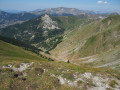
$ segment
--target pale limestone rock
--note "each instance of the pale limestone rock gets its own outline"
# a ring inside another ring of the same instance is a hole
[[[58,26],[57,22],[52,20],[49,16],[50,15],[44,14],[46,15],[42,16],[43,25],[43,29],[50,29],[48,30],[60,29]]]

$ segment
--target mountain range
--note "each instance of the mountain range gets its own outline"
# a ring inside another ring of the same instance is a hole
[[[28,20],[38,17],[39,16],[28,13],[21,13],[15,14],[9,13],[2,11],[0,11],[0,28],[2,28],[6,26],[11,25],[18,23],[21,23]]]
[[[64,34],[65,30],[68,29],[74,29],[74,28],[79,26],[79,25],[84,23],[82,22],[89,22],[86,20],[88,20],[86,16],[80,16],[82,17],[74,16],[61,16],[57,17],[53,16],[50,16],[46,14],[44,15],[43,15],[35,19],[27,21],[28,22],[24,22],[21,24],[16,24],[12,26],[9,26],[5,28],[3,28],[0,30],[0,34],[3,36],[16,39],[23,41],[35,46],[36,47],[40,49],[42,49],[46,51],[48,51],[55,47],[58,44],[56,43],[60,43],[62,38],[63,38],[62,34]]]
[[[82,11],[77,9],[60,7],[61,8],[51,8],[44,10],[38,10],[26,13],[13,14],[9,14],[5,12],[0,12],[1,23],[0,34],[0,78],[0,89],[11,89],[16,90],[21,89],[29,89],[33,90],[37,89],[48,90],[78,90],[82,89],[89,90],[104,90],[108,89],[112,90],[120,90],[120,17],[117,13],[105,14],[97,14],[93,12],[89,11]]]
[[[38,48],[44,51],[45,52],[49,53],[56,58],[60,60],[65,60],[65,61],[69,59],[74,62],[78,62],[83,59],[81,58],[89,57],[89,56],[93,58],[84,59],[86,60],[93,59],[92,63],[98,59],[99,59],[99,55],[100,55],[104,52],[110,52],[118,47],[119,47],[119,19],[120,19],[119,15],[114,15],[104,19],[99,18],[89,18],[91,17],[85,15],[75,16],[50,16],[46,14],[35,19],[24,22],[21,24],[17,24],[0,29],[0,35],[6,37],[12,38],[25,42]],[[116,62],[119,58],[116,58]],[[105,64],[107,63],[103,63],[101,64]],[[111,61],[115,60],[114,59],[112,60]]]
[[[103,16],[107,16],[113,12],[109,13],[107,13],[101,12],[103,13],[91,11],[85,10],[81,10],[74,8],[70,8],[60,7],[58,8],[49,8],[44,10],[38,9],[34,11],[28,12],[13,13],[6,12],[2,11],[0,11],[0,28],[2,28],[6,26],[11,25],[18,23],[21,23],[28,20],[36,18],[39,16],[46,14],[54,16],[68,16],[83,15],[90,15],[91,17],[91,15],[95,16],[93,15]]]
[[[69,59],[75,63],[79,64],[78,63],[78,62],[81,63],[82,61],[86,63],[91,63],[91,65],[95,65],[98,66],[102,64],[107,64],[108,62],[110,65],[111,68],[113,67],[111,65],[113,65],[114,68],[115,67],[119,66],[120,63],[119,62],[120,56],[119,58],[120,47],[119,49],[120,42],[119,37],[120,31],[120,24],[119,19],[120,21],[120,17],[119,15],[115,16],[117,15],[113,16],[111,16],[107,18],[101,20],[97,20],[82,26],[75,29],[71,32],[70,33],[65,35],[62,42],[53,50],[50,53],[58,59],[59,57],[59,60],[67,60]],[[111,63],[114,63],[114,64],[110,64]],[[105,65],[108,66],[110,66],[109,65]],[[118,62],[116,63],[114,62]]]
[[[75,15],[88,14],[89,13],[90,15],[90,11],[87,11],[79,10],[75,8],[69,8],[61,7],[57,8],[50,8],[43,10],[30,12],[37,15],[46,14],[55,15],[59,16],[58,15],[60,16],[61,14],[61,16],[66,15],[66,16],[71,15]]]

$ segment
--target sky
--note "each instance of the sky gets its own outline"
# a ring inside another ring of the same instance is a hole
[[[32,11],[36,9],[41,9],[52,8],[61,7],[76,8],[82,10],[87,10],[102,11],[119,11],[120,13],[120,0],[0,0],[0,9],[5,10],[12,10],[27,11]]]

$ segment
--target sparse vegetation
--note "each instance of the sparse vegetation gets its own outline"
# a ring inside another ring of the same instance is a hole
[[[117,66],[119,70],[120,46],[119,48],[120,41],[119,34],[120,34],[119,30],[120,26],[119,19],[120,21],[120,16],[111,16],[105,19],[101,20],[92,20],[94,19],[89,20],[87,16],[84,15],[80,16],[66,16],[62,17],[60,16],[56,17],[47,15],[48,20],[47,22],[43,21],[41,17],[45,17],[43,16],[39,17],[39,18],[28,21],[21,24],[18,24],[1,29],[0,34],[7,37],[0,37],[0,89],[3,90],[33,90],[41,89],[42,90],[75,90],[86,89],[84,90],[95,88],[96,90],[99,88],[105,89],[109,88],[116,89],[120,88],[120,73],[118,70],[110,69],[110,65],[114,65],[112,68],[115,68],[114,62],[118,62]],[[49,56],[54,55],[62,60],[68,60],[65,62],[52,60]],[[41,50],[36,48],[40,48],[46,52],[44,53],[49,53],[45,56],[41,55]],[[99,67],[95,68],[95,65],[99,65],[97,64],[103,65],[109,68],[101,68]],[[74,60],[77,65],[73,64]],[[53,27],[52,24],[56,24]],[[30,43],[32,45],[26,45]],[[46,28],[46,23],[48,24]],[[49,28],[54,28],[50,30]],[[27,44],[23,43],[26,42]],[[50,27],[49,26],[50,23]]]
[[[90,80],[85,78],[85,76],[80,76],[80,77],[85,79],[82,80],[86,80],[84,82],[80,81],[81,80],[77,81],[76,82],[78,86],[73,86],[69,86],[70,82],[72,84],[76,80],[79,75],[86,75],[85,72],[98,73],[104,75],[109,75],[112,77],[116,77],[114,76],[119,75],[119,73],[115,73],[115,75],[112,74],[110,70],[106,72],[106,69],[98,68],[100,69],[88,67],[83,65],[79,66],[77,66],[71,63],[61,62],[54,61],[54,62],[49,61],[44,59],[33,53],[25,50],[19,47],[0,41],[0,45],[2,45],[2,49],[0,46],[0,49],[4,50],[4,54],[3,51],[0,51],[1,54],[2,52],[2,56],[0,56],[0,66],[2,67],[4,66],[8,68],[1,68],[0,75],[0,89],[14,89],[12,90],[24,89],[28,88],[29,89],[39,89],[52,90],[50,89],[64,90],[68,89],[71,90],[75,90],[79,89],[83,87],[96,87],[91,78]],[[11,68],[8,66],[12,65],[16,68],[21,68],[19,67],[21,63],[32,63],[30,62],[34,62],[34,64],[25,70],[21,72],[19,71],[15,71]],[[66,83],[65,85],[61,84],[61,80],[57,77],[61,76],[61,78],[64,78],[68,83],[68,84]],[[8,52],[8,51],[7,50],[12,53],[14,53],[16,50],[16,54],[14,54],[11,56],[6,56]],[[15,55],[19,52],[20,52],[21,55],[19,57]],[[27,55],[27,57],[24,57],[25,52]],[[10,48],[6,50],[6,47],[8,48]],[[81,87],[79,87],[80,84]]]
[[[118,83],[114,80],[112,80],[109,85],[112,87],[116,87],[114,86]]]

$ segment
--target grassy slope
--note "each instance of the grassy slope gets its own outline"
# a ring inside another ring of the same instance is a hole
[[[0,40],[0,62],[3,62],[7,60],[22,60],[20,61],[29,60],[34,60],[32,61],[37,60],[43,60],[45,59],[41,58],[35,54],[29,51],[27,51],[17,46],[9,44],[9,43],[4,42]]]
[[[61,43],[55,48],[56,49],[50,52],[55,56],[59,56],[59,55],[63,56],[66,55],[66,56],[62,58],[64,58],[68,56],[69,56],[69,54],[78,52],[75,50],[78,50],[86,40],[88,38],[97,32],[99,27],[97,26],[99,23],[99,21],[94,21],[96,22],[93,22],[89,24],[85,25],[73,30],[71,33],[67,33],[69,34],[65,36],[62,43]],[[64,52],[64,50],[65,51],[65,55]],[[62,54],[63,52],[63,55],[60,54]]]
[[[87,65],[99,67],[107,67],[112,68],[118,70],[120,70],[120,47],[117,47],[113,49],[108,51],[109,52],[104,52],[99,55],[97,60],[94,61],[88,64],[85,65]]]
[[[59,17],[55,17],[54,16],[53,21],[54,19],[58,21],[59,25],[66,30],[71,30],[75,28],[80,26],[82,24],[86,22],[87,22],[88,18],[87,20],[87,16],[85,19],[85,16],[81,17],[75,16],[57,16]]]
[[[101,31],[95,34],[88,38],[86,43],[85,44],[80,50],[80,51],[79,55],[82,56],[88,56],[101,53],[102,52],[104,52],[119,46],[120,44],[120,39],[119,37],[120,33],[120,29],[119,31],[120,27],[120,22],[117,20],[120,20],[120,16],[115,16],[111,18],[110,17],[104,20],[102,20],[103,25],[106,25],[102,27],[106,27],[102,29],[101,30]]]
[[[25,42],[29,44],[35,45],[35,47],[40,48],[46,51],[46,50],[49,51],[54,48],[55,48],[58,43],[62,40],[62,36],[63,34],[68,32],[73,29],[80,26],[81,24],[89,22],[88,21],[87,22],[88,18],[87,16],[80,16],[82,17],[78,16],[51,16],[49,17],[53,19],[52,20],[57,22],[60,29],[61,28],[60,30],[49,30],[45,29],[45,30],[42,28],[43,22],[41,19],[41,16],[37,18],[32,20],[27,21],[21,24],[17,24],[9,26],[5,28],[3,28],[0,30],[1,32],[0,31],[1,36],[12,38]],[[45,34],[42,32],[47,31],[47,33]],[[48,32],[48,36],[47,34]]]
[[[51,90],[55,89],[60,90],[77,90],[78,88],[79,87],[75,87],[65,86],[60,84],[58,79],[55,77],[50,76],[53,75],[61,75],[65,78],[71,81],[72,80],[74,80],[74,73],[77,72],[80,74],[82,73],[89,72],[96,74],[96,73],[100,73],[104,75],[109,74],[110,76],[114,76],[115,78],[119,78],[120,76],[119,72],[114,71],[109,69],[110,70],[103,68],[92,68],[84,66],[85,65],[77,66],[75,65],[62,62],[54,62],[48,61],[42,58],[41,58],[35,54],[25,50],[21,48],[2,41],[0,41],[0,89],[4,90],[8,89],[17,90],[25,90],[27,86],[30,90],[36,90],[34,89],[43,90]],[[11,64],[14,66],[19,67],[17,66],[21,63],[27,63],[30,62],[34,62],[34,63],[31,67],[31,68],[24,71],[21,73],[27,73],[27,76],[23,76],[20,72],[14,72],[9,69],[2,68],[2,66],[8,66],[6,65]],[[89,87],[91,87],[92,84],[86,83],[84,83],[84,88]],[[15,74],[19,74],[18,73],[21,75],[17,78],[14,77]],[[43,69],[47,70],[43,73],[41,73],[40,70],[45,70]],[[24,82],[23,78],[27,79]],[[89,83],[89,80],[88,81]]]
[[[119,39],[120,31],[120,16],[118,15],[116,16],[111,16],[105,19],[96,21],[93,22],[83,26],[79,28],[74,30],[74,31],[70,33],[66,36],[64,37],[63,42],[60,43],[55,49],[51,51],[51,54],[57,57],[58,58],[65,60],[70,59],[72,60],[77,59],[83,57],[90,56],[103,53],[104,52],[114,49],[120,45],[120,37]]]

